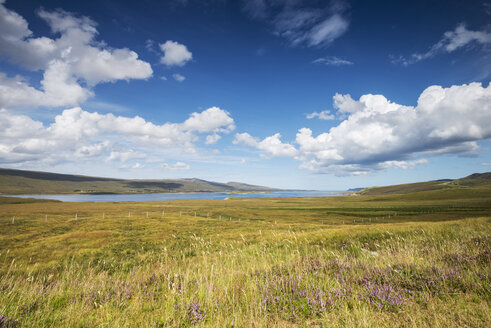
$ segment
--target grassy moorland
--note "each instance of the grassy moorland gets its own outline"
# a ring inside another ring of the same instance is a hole
[[[66,203],[0,198],[0,326],[27,327],[310,327],[491,327],[491,188],[473,186],[396,195],[314,198],[205,200],[133,203]]]

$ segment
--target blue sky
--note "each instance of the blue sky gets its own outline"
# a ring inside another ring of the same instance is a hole
[[[223,0],[207,1],[0,1],[0,167],[126,178],[168,178],[193,177],[217,181],[236,181],[285,188],[322,189],[332,190],[466,176],[471,173],[489,171],[491,163],[490,141],[491,131],[491,1],[334,1],[266,0],[242,1]]]

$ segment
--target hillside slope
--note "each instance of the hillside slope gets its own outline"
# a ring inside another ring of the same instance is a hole
[[[220,192],[255,191],[273,191],[278,189],[232,182],[226,183],[211,182],[199,179],[174,179],[152,180],[131,180],[61,174],[45,172],[28,171],[9,169],[0,169],[0,194],[61,194],[84,193],[164,193],[187,192]]]
[[[487,187],[491,188],[491,172],[487,172],[485,173],[475,173],[463,178],[454,180],[448,179],[415,183],[397,185],[367,188],[357,192],[357,194],[372,195],[406,194],[416,192],[430,191],[435,190],[474,187]]]

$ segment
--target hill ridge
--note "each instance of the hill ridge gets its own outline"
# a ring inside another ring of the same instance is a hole
[[[444,189],[466,188],[479,186],[486,187],[491,187],[491,172],[485,172],[483,173],[473,173],[463,178],[455,179],[441,179],[429,181],[385,186],[375,187],[371,187],[360,190],[355,194],[368,195],[378,195],[401,194],[406,194],[416,192],[421,192]]]
[[[196,178],[178,179],[124,179],[65,174],[49,172],[0,168],[0,194],[61,194],[84,193],[164,193],[187,192],[239,192],[262,191],[274,191],[279,189],[253,185],[238,182],[228,183],[215,182]]]

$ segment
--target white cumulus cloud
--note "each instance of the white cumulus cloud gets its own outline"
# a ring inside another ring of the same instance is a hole
[[[178,82],[183,82],[186,78],[186,77],[180,74],[176,73],[175,73],[172,75],[174,79]]]
[[[206,141],[204,142],[208,145],[215,144],[219,139],[220,141],[221,136],[217,134],[214,134],[206,136]]]
[[[252,137],[249,133],[237,133],[233,142],[235,144],[241,144],[252,147],[256,147],[264,152],[264,157],[293,157],[297,154],[297,150],[290,144],[281,142],[281,136],[278,132],[274,135],[265,138],[261,141],[257,138]]]
[[[193,153],[200,134],[211,134],[220,137],[219,133],[229,133],[235,128],[234,121],[227,112],[217,107],[213,107],[198,113],[192,113],[188,119],[181,123],[166,123],[158,125],[148,121],[138,116],[132,117],[118,116],[85,111],[78,106],[64,111],[55,117],[53,122],[47,125],[23,115],[15,115],[4,109],[0,110],[0,164],[47,161],[58,162],[63,161],[68,162],[84,158],[98,158],[110,161],[125,162],[136,159],[144,159],[148,153],[179,152]]]
[[[161,50],[164,54],[161,58],[161,63],[162,63],[168,66],[183,66],[189,61],[193,59],[192,54],[185,45],[179,43],[174,41],[169,40],[164,43],[159,45]]]
[[[32,86],[29,82],[18,76],[10,77],[2,73],[0,77],[0,106],[6,107],[31,106],[52,106],[56,107],[78,105],[93,95],[92,87],[99,83],[133,79],[145,79],[151,77],[153,72],[150,64],[139,59],[137,53],[126,48],[115,49],[108,46],[103,42],[95,40],[98,33],[95,22],[87,17],[79,17],[73,14],[61,10],[51,11],[39,10],[38,14],[49,26],[55,37],[34,37],[25,19],[15,12],[6,8],[4,3],[0,3],[0,56],[30,71],[41,71],[43,76],[39,88]]]
[[[279,133],[274,134],[274,135],[267,137],[258,143],[257,148],[266,152],[269,156],[278,157],[276,156],[287,157],[293,157],[297,155],[297,149],[290,144],[284,143],[280,140],[281,136]]]
[[[201,132],[219,132],[228,133],[234,130],[235,128],[234,120],[233,119],[228,112],[217,107],[212,107],[208,109],[199,113],[194,112],[190,116],[183,124],[184,128],[189,130]]]
[[[259,142],[257,138],[253,137],[248,133],[238,133],[236,134],[235,135],[235,139],[233,140],[233,144],[241,144],[252,147],[256,147],[257,146]]]
[[[295,141],[297,146],[281,143],[277,134],[260,141],[246,133],[236,134],[236,143],[241,143],[265,151],[272,156],[290,156],[302,162],[301,167],[316,172],[343,174],[364,174],[371,171],[395,167],[406,169],[427,163],[426,159],[420,157],[447,154],[470,154],[479,150],[478,141],[491,138],[491,86],[484,87],[479,83],[470,83],[446,88],[439,86],[430,86],[422,92],[415,107],[401,105],[390,101],[381,95],[366,94],[355,100],[349,95],[334,95],[334,106],[340,113],[347,115],[345,119],[328,131],[315,136],[310,128],[299,129]]]

